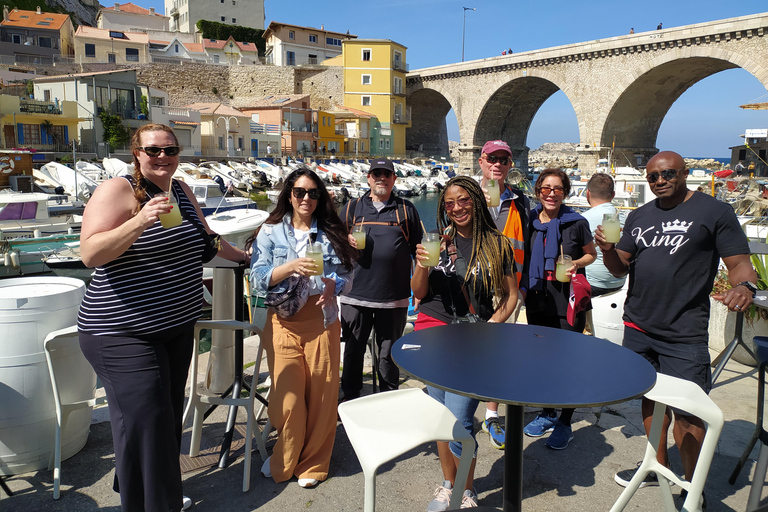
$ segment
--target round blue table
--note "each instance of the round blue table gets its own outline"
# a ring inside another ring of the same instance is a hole
[[[655,385],[656,371],[644,358],[627,349],[606,340],[564,330],[519,324],[476,323],[440,326],[411,333],[399,339],[391,350],[394,360],[403,371],[417,379],[435,387],[458,394],[507,405],[503,511],[521,511],[522,493],[524,406],[545,407],[586,407],[607,405],[641,397]]]

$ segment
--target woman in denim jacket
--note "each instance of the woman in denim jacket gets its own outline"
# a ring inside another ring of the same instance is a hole
[[[252,259],[251,280],[255,289],[263,293],[285,291],[291,282],[309,286],[308,301],[288,318],[269,308],[262,340],[266,351],[272,383],[268,412],[271,423],[277,429],[278,437],[271,456],[263,463],[261,473],[279,483],[296,476],[301,487],[312,487],[327,478],[336,430],[340,358],[340,324],[336,296],[351,289],[353,263],[358,253],[347,242],[348,233],[334,209],[331,199],[323,183],[311,169],[303,167],[288,175],[275,208],[259,231]],[[306,254],[308,244],[314,241],[322,246],[323,266],[322,275],[315,275],[320,269]]]

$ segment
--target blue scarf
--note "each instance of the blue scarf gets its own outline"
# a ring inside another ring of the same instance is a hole
[[[539,204],[532,212],[532,224],[535,231],[539,232],[533,241],[531,247],[531,257],[529,271],[529,290],[544,290],[546,271],[554,271],[562,242],[561,226],[585,218],[564,204],[560,206],[557,217],[544,224],[539,219],[539,214],[543,208]]]

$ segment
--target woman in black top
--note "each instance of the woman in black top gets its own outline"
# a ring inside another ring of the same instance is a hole
[[[562,169],[544,169],[535,184],[535,192],[541,204],[531,214],[531,250],[528,291],[525,303],[528,324],[565,329],[580,333],[584,330],[586,319],[585,310],[576,315],[574,325],[570,325],[566,318],[570,293],[570,283],[561,283],[555,279],[555,265],[561,251],[573,259],[571,268],[567,271],[567,275],[584,274],[584,268],[596,260],[596,251],[588,221],[563,203],[570,191],[570,180]],[[524,428],[524,434],[536,438],[552,431],[546,445],[554,449],[565,449],[573,438],[570,423],[574,409],[563,409],[559,421],[553,409],[547,408]]]
[[[484,194],[476,181],[466,176],[457,176],[448,182],[439,199],[438,208],[438,228],[443,235],[439,264],[429,270],[421,264],[429,255],[422,244],[417,245],[416,264],[411,282],[414,297],[421,300],[415,330],[453,323],[472,314],[477,321],[504,322],[514,310],[518,294],[516,280],[512,269],[513,255],[511,242],[497,229],[488,211]],[[449,503],[461,453],[461,445],[456,442],[438,442],[438,451],[445,481],[437,489],[429,510],[445,510]],[[474,438],[474,414],[478,405],[478,400],[447,392],[428,386],[429,395],[449,408]],[[477,506],[473,483],[475,461],[473,461],[467,481],[458,483],[464,494],[461,507]],[[494,298],[499,301],[494,309]]]

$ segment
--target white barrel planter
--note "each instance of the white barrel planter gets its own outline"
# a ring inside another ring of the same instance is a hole
[[[47,468],[54,445],[55,405],[44,352],[44,340],[49,333],[76,324],[78,308],[85,292],[85,283],[79,279],[51,276],[0,279],[0,385],[0,474],[17,474]],[[97,380],[91,367],[79,352],[75,354],[63,354],[57,363],[67,378],[60,378],[60,392],[65,400],[93,398]],[[62,438],[62,460],[76,454],[86,443],[91,420],[91,409],[84,409],[71,414]]]

